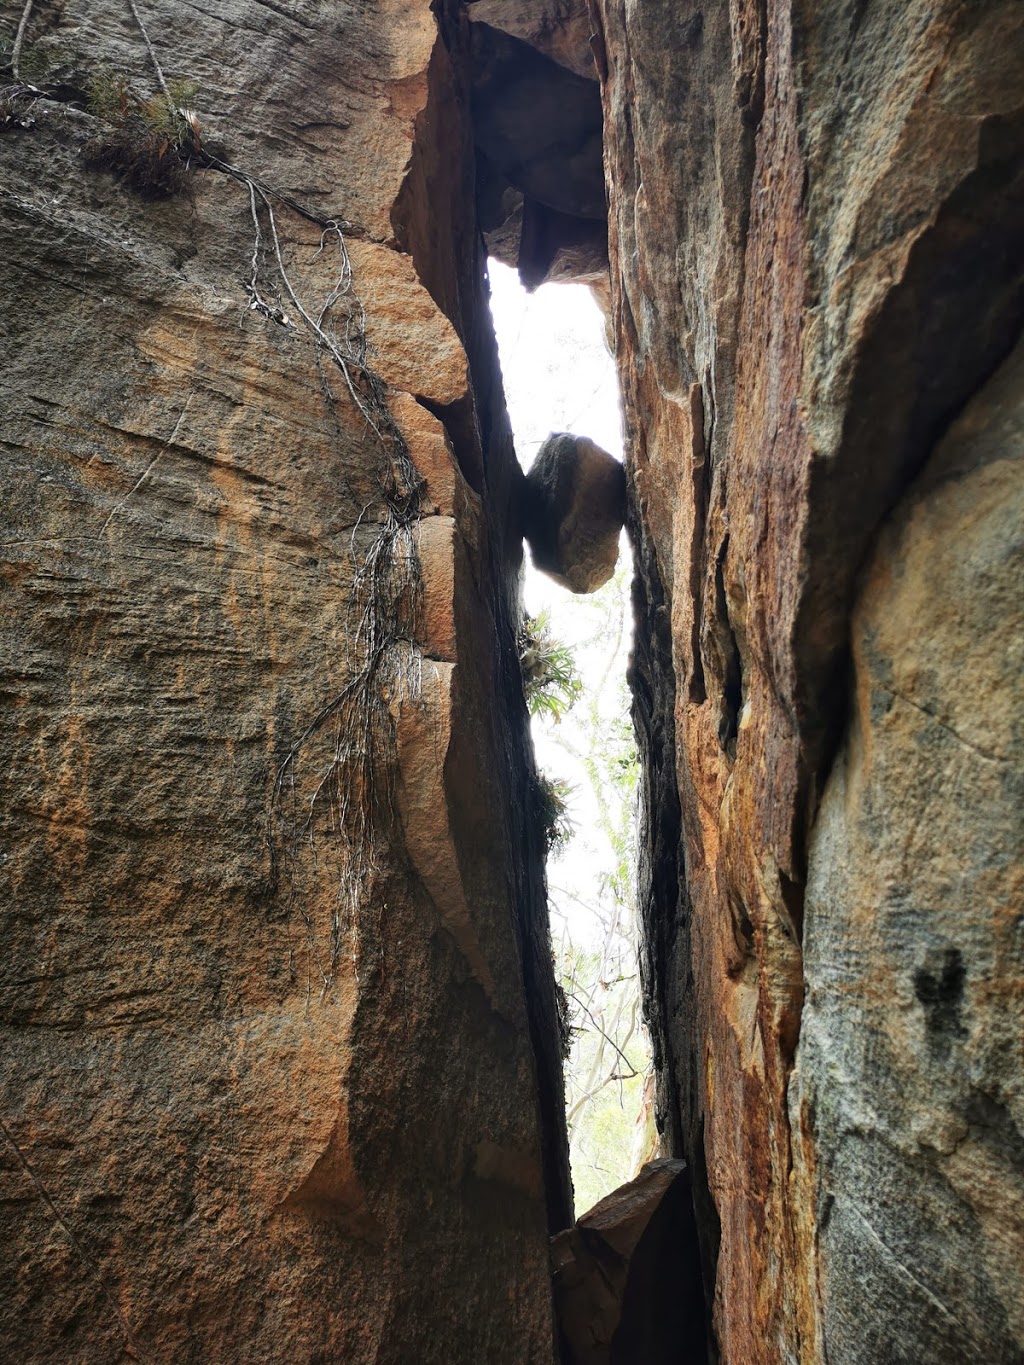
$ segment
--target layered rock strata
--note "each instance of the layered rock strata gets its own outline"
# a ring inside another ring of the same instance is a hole
[[[0,1159],[0,1339],[7,1360],[550,1361],[553,1349],[546,1233],[570,1222],[559,1053],[529,745],[517,663],[518,481],[494,357],[475,214],[468,27],[457,6],[240,3],[188,10],[160,0],[133,6],[72,1],[31,14],[20,65],[36,84],[0,138],[0,214],[4,246],[3,399],[4,653]],[[173,92],[189,80],[199,140],[181,196],[146,201],[82,159],[83,144],[110,131],[83,107],[90,80],[166,120],[154,58]]]
[[[3,10],[11,35],[27,12],[19,81],[0,92],[0,212],[5,246],[3,811],[0,1337],[14,1360],[549,1361],[554,1350],[546,1235],[571,1223],[553,990],[528,737],[515,650],[518,570],[530,503],[513,460],[482,281],[483,239],[525,278],[587,278],[609,302],[628,423],[628,517],[638,563],[633,687],[644,769],[641,902],[662,1148],[687,1160],[690,1207],[658,1211],[668,1250],[636,1274],[634,1307],[674,1254],[691,1312],[678,1329],[644,1309],[636,1350],[701,1351],[727,1362],[1017,1361],[1024,1350],[1022,1093],[1020,523],[1024,20],[1012,0],[735,3],[725,8],[618,0],[401,4],[192,9],[71,1]],[[185,196],[144,202],[81,156],[103,129],[84,103],[96,81],[106,113],[161,110],[161,79],[174,91],[171,135],[191,139]],[[600,1304],[583,1338],[615,1355]]]

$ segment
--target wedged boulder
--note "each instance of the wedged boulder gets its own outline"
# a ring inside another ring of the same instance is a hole
[[[471,26],[474,134],[477,147],[502,171],[511,185],[535,200],[573,216],[601,219],[607,214],[602,151],[602,112],[598,84],[563,67],[518,38],[478,21]]]
[[[593,55],[592,38],[593,25],[586,0],[519,0],[476,0],[471,11],[472,22],[481,22],[527,43],[548,58],[578,75],[596,82],[598,74]]]
[[[686,1162],[666,1159],[648,1163],[634,1180],[614,1191],[552,1241],[553,1282],[556,1314],[565,1365],[678,1365],[707,1359],[698,1248]]]
[[[525,481],[524,532],[535,566],[575,593],[591,593],[608,581],[614,571],[625,513],[626,485],[623,466],[590,439],[566,433],[553,433],[542,445]]]
[[[518,268],[523,285],[530,290],[549,279],[607,280],[608,265],[601,101],[590,46],[590,17],[580,0],[556,0],[553,6],[524,5],[515,0],[484,0],[472,8],[473,102],[480,222],[490,254]]]

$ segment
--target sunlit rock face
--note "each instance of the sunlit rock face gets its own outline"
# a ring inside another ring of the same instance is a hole
[[[592,593],[609,580],[614,572],[625,515],[626,480],[622,465],[593,441],[567,433],[556,433],[544,441],[526,477],[524,501],[524,529],[535,566],[575,593]]]
[[[9,1361],[548,1362],[553,1354],[547,1234],[570,1221],[556,1019],[542,890],[541,838],[528,815],[531,758],[516,655],[519,483],[487,324],[474,202],[467,24],[457,6],[237,3],[188,10],[164,0],[137,6],[167,79],[194,78],[203,144],[245,177],[193,168],[187,196],[145,201],[82,160],[97,118],[63,102],[102,69],[149,98],[160,85],[129,5],[108,0],[34,6],[21,59],[42,86],[53,68],[66,84],[0,137],[0,233],[3,243],[3,689],[0,875],[0,1354]],[[321,324],[349,357],[361,414],[326,342],[317,348],[307,324],[341,285]],[[358,369],[362,306],[368,362],[386,389],[371,394]]]

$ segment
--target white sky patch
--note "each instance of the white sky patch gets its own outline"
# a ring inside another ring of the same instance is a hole
[[[553,641],[571,647],[585,692],[558,723],[535,716],[531,729],[539,768],[547,777],[568,782],[574,790],[567,804],[575,832],[548,863],[549,908],[557,969],[572,1002],[575,1033],[565,1071],[570,1153],[578,1214],[629,1178],[648,1155],[643,1083],[650,1064],[650,1046],[639,1017],[639,989],[630,888],[635,874],[635,814],[625,769],[631,750],[625,675],[633,628],[629,596],[630,550],[623,533],[617,578],[596,594],[575,595],[532,568],[527,550],[524,592],[526,609],[533,617],[546,610]],[[586,285],[549,285],[527,295],[513,270],[491,261],[492,307],[509,413],[521,464],[528,469],[544,439],[554,430],[588,437],[622,460],[622,433],[617,375],[605,342],[604,318]]]
[[[587,285],[549,284],[528,295],[514,270],[490,260],[491,308],[496,330],[507,404],[520,463],[528,469],[544,439],[553,431],[566,431],[588,437],[622,460],[621,408],[614,362],[606,347],[604,318]],[[574,941],[583,942],[597,932],[597,924],[585,906],[593,904],[608,857],[593,841],[595,806],[584,771],[566,748],[586,749],[581,704],[555,728],[533,723],[534,744],[540,769],[550,776],[567,780],[575,788],[568,808],[576,827],[575,836],[549,869],[553,909],[565,916]],[[609,720],[623,715],[622,685],[630,644],[631,621],[609,622],[607,608],[597,607],[590,596],[573,594],[533,568],[527,548],[524,593],[527,611],[534,616],[547,609],[554,638],[572,648],[585,689],[599,689],[598,703],[602,717]],[[619,564],[629,561],[628,541],[623,533]]]
[[[492,290],[491,309],[497,334],[507,401],[520,461],[528,468],[540,444],[551,431],[568,431],[594,439],[618,459],[623,458],[620,403],[614,362],[605,345],[605,320],[589,288],[581,284],[549,284],[527,295],[514,270],[491,259],[489,269]]]

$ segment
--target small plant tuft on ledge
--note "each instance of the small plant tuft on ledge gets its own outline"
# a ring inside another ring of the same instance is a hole
[[[168,93],[144,99],[131,89],[123,77],[105,73],[90,81],[87,109],[107,126],[85,144],[83,152],[90,165],[109,170],[131,189],[147,198],[164,198],[186,190],[192,166],[202,155],[199,120],[191,107],[199,87],[195,82],[184,80],[168,82]]]
[[[553,639],[547,611],[534,618],[526,616],[520,633],[519,650],[524,690],[530,716],[543,715],[557,722],[574,706],[582,691],[582,684],[577,673],[572,650]]]
[[[48,74],[47,62],[39,59],[32,50],[14,52],[18,40],[11,41],[5,34],[0,40],[0,132],[31,128],[35,122],[34,113],[36,102],[45,92],[39,87]]]
[[[546,851],[549,855],[560,850],[571,837],[575,827],[568,810],[568,802],[573,789],[570,783],[539,773],[534,788],[534,813],[544,841]]]

